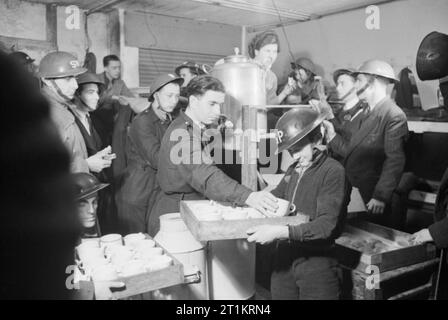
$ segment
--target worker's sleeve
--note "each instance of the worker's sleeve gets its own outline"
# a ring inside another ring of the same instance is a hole
[[[291,180],[293,171],[293,165],[291,165],[285,173],[285,174],[280,182],[271,192],[275,197],[287,200],[286,197],[287,186]]]
[[[88,173],[89,169],[88,164],[86,160],[87,155],[87,151],[82,137],[76,138],[78,133],[76,132],[77,128],[75,124],[69,126],[63,130],[62,135],[63,141],[70,153],[71,165],[70,163],[71,172],[74,173],[80,172],[84,172]]]
[[[129,136],[136,149],[138,154],[142,157],[145,162],[154,169],[157,170],[159,154],[160,146],[160,141],[155,132],[154,123],[151,123],[151,119],[143,116],[135,118],[129,130]]]
[[[448,248],[448,218],[444,218],[444,219],[429,226],[429,231],[435,243],[438,248]]]
[[[131,91],[127,86],[124,81],[122,83],[123,85],[121,89],[120,95],[128,97],[135,97],[133,93]]]
[[[408,131],[406,116],[403,113],[392,118],[390,122],[387,125],[384,140],[384,145],[385,159],[379,181],[377,183],[372,198],[385,202],[389,202],[392,196],[393,191],[395,190],[399,183],[404,169],[406,157],[405,157],[404,144]]]
[[[341,135],[337,133],[335,137],[330,141],[328,145],[331,150],[338,155],[345,158],[347,154],[349,143],[351,141],[344,139]]]
[[[276,93],[277,92],[278,82],[276,75],[272,73],[269,76],[269,73],[265,76],[270,78],[266,80],[269,81],[269,88],[267,84],[266,91],[266,100],[269,105],[277,105],[281,103],[281,101],[279,101],[279,98]]]
[[[335,229],[336,229],[343,204],[345,187],[345,173],[343,167],[334,167],[328,171],[317,197],[317,214],[314,220],[300,225],[290,226],[290,239],[293,240],[304,242],[316,240],[326,240],[331,238]]]
[[[217,201],[228,201],[240,206],[244,205],[252,190],[238,183],[229,177],[215,165],[209,155],[202,151],[200,139],[189,135],[180,140],[180,162],[177,167],[184,180],[197,191],[209,199]],[[174,156],[170,153],[170,157]]]

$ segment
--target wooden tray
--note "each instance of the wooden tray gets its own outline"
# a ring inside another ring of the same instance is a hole
[[[344,228],[343,237],[336,239],[336,252],[339,262],[343,265],[351,269],[355,269],[368,274],[372,272],[369,266],[377,266],[379,272],[395,269],[426,261],[435,258],[436,254],[435,246],[431,244],[423,244],[417,245],[409,244],[405,245],[402,241],[411,235],[397,230],[396,230],[365,221],[354,220],[349,222]],[[374,252],[365,248],[361,248],[354,246],[346,240],[348,238],[355,242],[370,239],[381,241],[388,247],[381,252]]]
[[[156,242],[156,246],[162,248],[165,254],[172,258],[173,262],[169,267],[155,271],[143,273],[127,277],[120,277],[117,281],[125,282],[125,288],[114,290],[114,296],[118,299],[122,299],[137,295],[151,291],[172,286],[184,283],[184,276],[183,265],[162,246],[148,235],[146,235],[148,239],[150,239]],[[95,283],[95,281],[91,280]]]
[[[289,224],[293,225],[305,223],[309,221],[309,217],[305,215],[300,214],[293,216],[270,218],[253,218],[241,220],[229,220],[203,221],[199,220],[195,215],[191,206],[200,203],[206,204],[211,202],[208,200],[198,200],[194,201],[180,201],[180,211],[182,219],[183,219],[190,231],[198,241],[230,240],[231,239],[244,239],[248,237],[246,231],[251,227],[259,225],[284,225]],[[222,205],[231,206],[227,203],[219,203]]]

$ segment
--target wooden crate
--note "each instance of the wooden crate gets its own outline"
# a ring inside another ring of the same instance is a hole
[[[355,269],[355,270],[343,267],[343,299],[354,300],[378,300],[395,299],[395,297],[405,296],[415,299],[426,299],[431,289],[431,284],[432,276],[436,270],[439,260],[437,258],[412,265],[391,270],[378,274],[378,284],[377,288],[373,287],[372,277],[373,275],[365,273]],[[403,294],[404,292],[413,293],[413,295],[409,294]]]
[[[172,258],[173,262],[169,267],[154,271],[135,275],[128,277],[122,277],[117,280],[124,283],[125,285],[124,289],[120,289],[114,290],[114,296],[118,299],[122,299],[127,298],[151,291],[184,283],[184,274],[183,265],[162,246],[148,235],[146,235],[148,239],[151,239],[155,241],[157,246],[162,248],[165,254]]]
[[[194,201],[180,201],[180,210],[181,216],[191,232],[198,241],[212,241],[219,240],[244,239],[248,237],[246,231],[253,226],[264,225],[284,225],[289,224],[293,225],[305,223],[309,221],[309,217],[301,214],[293,216],[270,218],[258,218],[239,220],[200,221],[195,215],[191,207],[192,204],[203,203],[209,203],[209,200],[198,200]],[[228,205],[230,204],[220,203],[224,205]]]
[[[338,259],[341,264],[351,269],[355,269],[366,273],[366,269],[372,265],[377,267],[380,272],[391,270],[426,261],[435,258],[436,254],[436,249],[434,245],[430,244],[426,244],[403,246],[396,244],[401,239],[405,239],[411,235],[397,230],[396,230],[365,221],[350,221],[345,227],[343,235],[348,235],[355,240],[370,238],[378,239],[385,243],[390,245],[390,249],[381,253],[369,253],[362,250],[364,249],[356,249],[346,244],[339,237],[336,241],[336,254]]]

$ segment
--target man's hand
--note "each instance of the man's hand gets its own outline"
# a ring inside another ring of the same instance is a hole
[[[326,115],[325,119],[328,120],[330,120],[334,118],[333,110],[326,100],[325,101],[315,100],[317,99],[313,99],[308,102],[311,107],[321,114],[322,114]]]
[[[105,168],[107,168],[111,166],[112,162],[112,160],[116,158],[116,155],[111,153],[111,147],[109,146],[94,155],[86,159],[89,169],[92,172],[98,173],[100,172]]]
[[[373,213],[374,214],[381,214],[384,212],[385,204],[385,203],[376,199],[372,199],[367,203],[367,207],[368,211]]]
[[[117,299],[114,295],[114,294],[111,290],[111,288],[122,288],[126,285],[122,282],[112,281],[98,281],[94,283],[95,295],[95,299],[98,300],[117,300]]]
[[[249,206],[254,208],[258,210],[264,214],[269,215],[275,213],[278,207],[277,200],[277,198],[269,192],[265,191],[260,191],[258,192],[252,192],[247,199],[245,203]]]
[[[415,244],[421,244],[426,242],[430,242],[434,241],[428,229],[423,229],[417,232],[412,235],[411,240]]]
[[[246,239],[250,242],[256,242],[264,245],[272,242],[277,239],[287,239],[289,236],[289,231],[287,226],[271,225],[262,225],[256,226],[251,228],[247,230],[247,234],[250,236]]]
[[[326,120],[324,120],[323,123],[324,129],[325,127],[325,132],[326,142],[329,143],[336,135],[335,129],[332,123]]]

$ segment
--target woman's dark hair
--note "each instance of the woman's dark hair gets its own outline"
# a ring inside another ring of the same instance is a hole
[[[192,95],[198,97],[203,96],[206,92],[210,90],[225,93],[225,88],[221,81],[209,75],[201,75],[203,76],[198,76],[192,79],[189,83],[187,87],[187,99]]]
[[[248,48],[248,52],[250,57],[253,58],[255,57],[255,50],[259,50],[263,47],[270,44],[277,44],[278,46],[278,52],[280,52],[280,45],[278,35],[273,31],[265,31],[265,32],[257,34],[252,40],[249,45]]]

